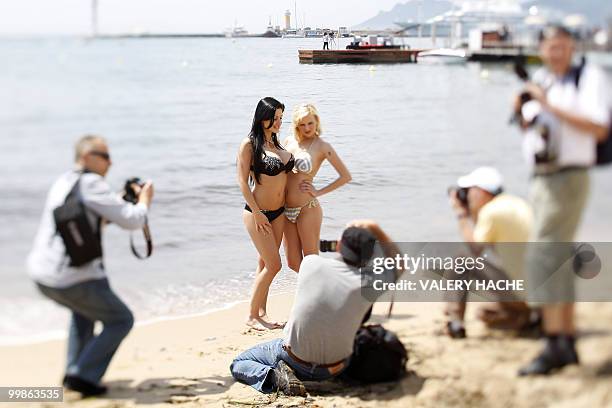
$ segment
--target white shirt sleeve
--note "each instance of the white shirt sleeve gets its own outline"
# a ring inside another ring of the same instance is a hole
[[[91,173],[86,173],[81,178],[80,190],[84,205],[103,218],[120,226],[125,229],[133,230],[142,228],[145,224],[147,212],[147,207],[143,204],[135,204],[129,203],[120,198],[116,193],[112,191],[110,186],[101,176]]]
[[[611,89],[605,73],[598,67],[587,65],[584,70],[579,86],[579,105],[580,113],[593,122],[603,126],[610,126],[610,113],[611,109],[610,98]]]

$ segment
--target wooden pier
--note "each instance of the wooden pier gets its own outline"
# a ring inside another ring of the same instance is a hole
[[[519,57],[524,59],[525,63],[530,64],[541,64],[542,62],[537,52],[533,50],[525,50],[521,48],[486,48],[476,51],[468,51],[468,61],[478,62],[501,63],[513,62]]]
[[[385,63],[415,63],[417,60],[417,54],[422,50],[402,49],[368,49],[364,50],[299,50],[299,63],[306,63],[315,64],[326,63],[330,64],[345,63],[374,63],[378,64]]]

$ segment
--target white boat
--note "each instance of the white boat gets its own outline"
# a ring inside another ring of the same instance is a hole
[[[289,29],[290,30],[286,30],[282,35],[282,38],[303,38],[305,37],[305,33],[301,30]]]
[[[463,64],[467,62],[467,52],[463,49],[440,48],[421,52],[418,54],[417,59],[418,63],[452,64]]]
[[[242,37],[248,36],[248,31],[243,28],[245,27],[239,26],[234,26],[233,28],[229,28],[225,30],[224,35],[229,38]]]

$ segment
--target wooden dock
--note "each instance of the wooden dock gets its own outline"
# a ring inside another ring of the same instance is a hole
[[[330,64],[345,63],[373,63],[377,64],[386,63],[415,63],[417,59],[417,54],[422,50],[402,49],[369,49],[365,50],[299,50],[299,63],[306,63],[315,64],[326,63]]]
[[[468,51],[468,60],[475,62],[499,62],[503,63],[512,62],[519,58],[523,58],[527,64],[541,64],[541,59],[536,51],[532,50],[525,50],[521,48],[486,48],[476,51]]]

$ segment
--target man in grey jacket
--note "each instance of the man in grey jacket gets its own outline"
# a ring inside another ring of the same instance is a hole
[[[59,177],[49,191],[39,227],[32,250],[27,259],[28,273],[45,296],[66,307],[72,312],[69,334],[66,373],[63,383],[66,388],[79,392],[84,396],[99,395],[106,392],[106,387],[100,385],[100,381],[119,345],[133,326],[133,314],[110,288],[105,272],[102,256],[78,267],[71,266],[63,240],[56,230],[53,211],[64,203],[69,193],[78,182],[77,196],[84,205],[92,228],[97,232],[105,222],[112,222],[125,229],[133,230],[142,228],[145,224],[147,214],[153,195],[153,185],[149,182],[142,187],[137,204],[128,203],[111,190],[104,178],[112,164],[105,139],[97,136],[84,136],[77,142],[75,156],[76,168]],[[100,321],[104,329],[97,335],[93,334],[95,321]]]

